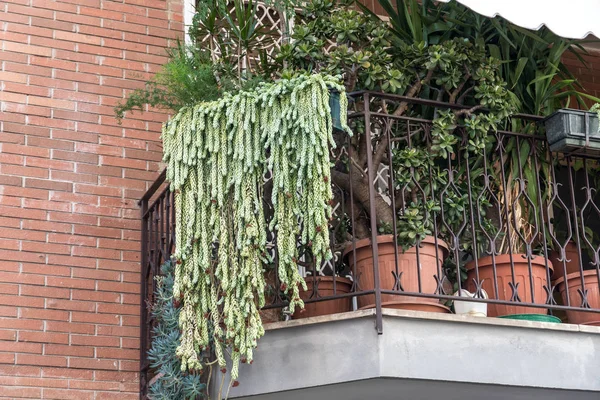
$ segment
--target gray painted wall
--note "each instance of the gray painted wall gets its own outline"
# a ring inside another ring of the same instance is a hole
[[[461,398],[465,395],[495,399],[492,394],[508,399],[517,399],[516,394],[525,395],[529,398],[581,398],[600,399],[600,328],[563,324],[556,324],[393,310],[385,310],[382,336],[375,333],[373,309],[329,316],[271,324],[259,344],[253,365],[242,365],[240,372],[240,386],[231,389],[230,398],[276,399],[284,398],[337,399],[330,392],[340,393],[340,399],[390,398],[403,399],[397,395],[412,393],[407,399]],[[216,382],[211,385],[214,391],[217,387]],[[220,383],[220,375],[214,378]],[[218,398],[215,390],[212,398]]]

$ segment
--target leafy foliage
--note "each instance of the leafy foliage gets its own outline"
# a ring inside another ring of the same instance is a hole
[[[156,289],[154,293],[154,302],[152,306],[152,314],[156,324],[152,331],[152,341],[148,356],[151,368],[155,369],[156,378],[150,386],[148,397],[154,400],[190,399],[204,398],[206,393],[206,386],[201,380],[201,376],[195,372],[188,373],[181,370],[181,363],[175,352],[180,340],[179,319],[180,305],[173,301],[174,265],[170,260],[161,265],[161,275],[156,277]]]
[[[298,239],[309,248],[317,264],[330,259],[328,223],[332,216],[331,203],[332,196],[329,151],[333,144],[329,89],[340,91],[341,124],[345,127],[347,106],[344,89],[336,78],[317,74],[282,80],[212,102],[184,108],[165,125],[163,130],[164,160],[167,164],[167,178],[175,195],[176,250],[173,258],[176,262],[173,295],[182,305],[179,321],[181,340],[176,352],[181,359],[181,370],[200,371],[205,365],[200,356],[212,341],[217,363],[224,374],[227,370],[226,351],[231,355],[231,385],[236,385],[240,362],[252,362],[254,349],[264,332],[259,311],[265,304],[265,268],[271,260],[267,247],[267,232],[277,236],[278,273],[281,290],[290,296],[290,313],[297,306],[304,306],[299,294],[299,285],[307,286],[298,271]],[[272,175],[273,185],[271,196],[273,218],[268,225],[263,210],[264,190],[264,175]]]
[[[205,51],[178,42],[176,47],[167,49],[169,60],[153,78],[146,83],[144,88],[135,90],[128,96],[124,103],[121,103],[114,109],[118,119],[122,119],[126,112],[137,110],[144,112],[147,106],[161,108],[176,111],[182,107],[192,105],[204,101],[211,101],[216,99],[221,95],[221,91],[217,83],[211,62]]]

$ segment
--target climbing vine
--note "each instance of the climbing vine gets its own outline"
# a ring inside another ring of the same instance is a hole
[[[334,145],[329,102],[329,89],[341,91],[342,124],[347,128],[345,111],[347,107],[344,89],[337,78],[315,74],[285,79],[234,95],[226,95],[220,100],[183,108],[163,128],[164,160],[167,164],[167,177],[175,194],[176,224],[175,278],[173,294],[181,303],[180,319],[181,341],[176,352],[181,359],[182,369],[201,371],[203,366],[198,356],[214,338],[214,354],[223,374],[227,369],[226,352],[230,352],[232,385],[237,385],[239,362],[252,362],[252,353],[264,331],[258,311],[264,304],[264,266],[272,261],[266,246],[268,232],[275,233],[280,289],[290,297],[290,312],[304,304],[299,296],[299,284],[306,290],[304,281],[298,271],[298,241],[310,248],[317,264],[331,258],[328,234],[328,222],[332,215],[329,150]],[[274,215],[272,221],[267,225],[263,208],[265,175],[272,177],[271,201]]]

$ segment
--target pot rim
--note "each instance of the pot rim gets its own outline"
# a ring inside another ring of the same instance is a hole
[[[546,262],[551,271],[554,271],[554,268],[550,259],[540,256],[535,255],[532,260],[531,258],[531,263],[545,268]],[[493,262],[492,264],[493,256],[485,256],[477,259],[478,263],[478,268],[493,266]],[[527,263],[526,255],[522,253],[511,253],[513,257],[513,264],[522,263]],[[498,265],[500,259],[507,258],[507,261],[500,261],[502,263],[510,263],[510,254],[500,254],[493,257]],[[465,268],[469,271],[475,269],[475,261],[473,260],[465,264]]]
[[[580,278],[581,274],[581,271],[579,271],[566,275],[566,280],[569,281],[572,279],[576,279]],[[584,277],[589,276],[596,276],[596,270],[585,270],[584,269],[583,274]],[[555,281],[555,285],[557,286],[565,281],[565,276],[562,276]]]
[[[344,258],[353,252],[354,246],[357,250],[360,248],[371,246],[371,238],[366,238],[357,241],[353,244],[348,245],[343,251],[342,256]],[[383,235],[377,235],[377,244],[395,242],[394,235],[388,234]],[[437,241],[438,247],[442,248],[444,254],[444,258],[448,257],[449,251],[449,247],[446,242],[438,238],[437,237]],[[427,236],[420,242],[435,245],[436,241],[436,238],[432,236]]]
[[[430,302],[432,303],[427,302],[411,301],[390,301],[386,302],[382,302],[382,307],[391,306],[401,304],[425,306],[432,306],[440,309],[447,310],[450,314],[451,312],[450,308],[441,304]],[[358,309],[359,310],[372,309],[376,307],[374,306],[366,306]]]
[[[303,278],[307,284],[312,284],[314,280],[315,280],[322,281],[326,281],[333,282],[333,276],[319,275],[317,275],[313,281],[313,276],[312,275],[308,276],[303,277]],[[352,285],[353,284],[352,280],[349,279],[344,277],[336,276],[335,279],[336,285],[339,283],[343,284]]]

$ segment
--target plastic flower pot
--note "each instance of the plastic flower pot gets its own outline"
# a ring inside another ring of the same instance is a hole
[[[456,314],[460,314],[481,317],[487,317],[487,303],[479,302],[471,302],[467,301],[455,300],[453,303],[454,309]],[[463,297],[475,298],[476,294],[470,292],[465,289],[461,289],[461,290],[454,293],[454,296]],[[488,299],[488,295],[486,291],[482,289],[482,294],[484,299]]]
[[[598,117],[596,113],[570,109],[561,109],[552,114],[544,120],[546,130],[546,134],[550,147],[550,151],[565,153],[600,154],[600,134],[598,131],[599,124]]]

